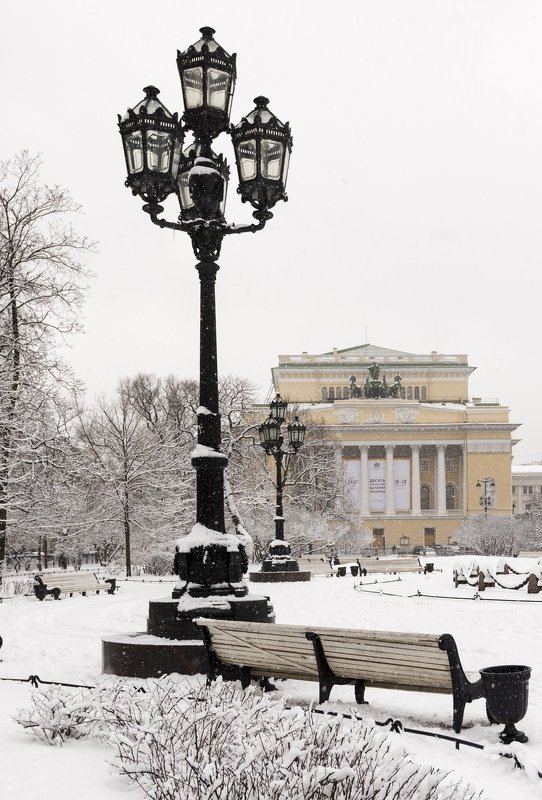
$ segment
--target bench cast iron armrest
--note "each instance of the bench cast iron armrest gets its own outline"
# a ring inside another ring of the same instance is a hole
[[[453,705],[453,729],[458,734],[461,730],[466,703],[484,697],[484,691],[481,678],[473,682],[469,681],[463,670],[454,638],[449,634],[443,634],[439,639],[438,644],[439,648],[447,653],[450,667],[450,671],[452,683]]]

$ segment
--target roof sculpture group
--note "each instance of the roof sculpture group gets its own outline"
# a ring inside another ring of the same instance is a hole
[[[400,397],[401,389],[401,377],[397,373],[394,377],[394,382],[390,385],[387,383],[385,374],[380,378],[381,369],[379,365],[373,362],[369,367],[369,374],[366,378],[363,387],[357,385],[355,375],[350,376],[350,384],[349,395],[350,399],[357,399],[366,398],[370,399],[385,398],[396,398]]]

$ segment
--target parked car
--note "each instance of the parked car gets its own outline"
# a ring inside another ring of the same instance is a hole
[[[437,554],[435,549],[434,548],[426,547],[423,554],[426,558],[429,557],[435,557]]]
[[[413,551],[413,555],[424,555],[424,550],[426,549],[422,546],[414,546]]]

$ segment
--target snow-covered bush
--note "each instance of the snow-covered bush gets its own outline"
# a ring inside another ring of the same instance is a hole
[[[172,547],[171,553],[167,554],[163,553],[159,553],[149,556],[144,565],[144,573],[152,575],[171,575],[173,571],[174,553],[174,548]]]
[[[235,684],[218,681],[209,686],[167,677],[146,683],[145,694],[124,681],[85,692],[66,691],[56,687],[42,694],[35,694],[30,712],[19,712],[18,721],[43,741],[54,744],[89,734],[117,748],[116,766],[154,800],[265,800],[462,800],[476,800],[481,794],[433,767],[416,765],[392,739],[369,722],[317,716],[298,707],[287,708],[285,698],[273,698],[253,688],[243,691]]]

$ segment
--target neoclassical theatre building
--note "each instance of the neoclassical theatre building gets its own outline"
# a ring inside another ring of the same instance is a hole
[[[448,544],[453,538],[453,532],[466,516],[483,512],[480,501],[484,494],[484,479],[491,478],[485,485],[487,514],[512,514],[511,470],[513,434],[519,425],[509,422],[509,408],[477,397],[469,398],[468,379],[475,368],[469,365],[467,354],[446,355],[435,352],[421,355],[366,344],[357,347],[320,354],[280,355],[279,366],[272,369],[274,389],[290,402],[302,404],[314,419],[328,426],[331,436],[341,443],[348,502],[353,517],[373,530],[374,546],[379,547]]]

